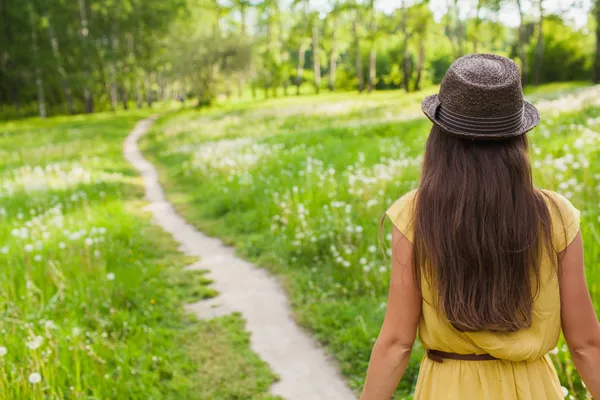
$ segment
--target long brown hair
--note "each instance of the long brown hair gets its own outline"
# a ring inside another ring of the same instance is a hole
[[[430,283],[436,305],[457,330],[465,332],[489,331],[496,332],[512,332],[531,326],[533,301],[540,288],[540,262],[544,251],[553,252],[551,216],[543,193],[533,186],[527,139],[524,135],[500,141],[476,141],[454,137],[435,125],[427,140],[420,185],[414,207],[414,260],[415,276],[424,278]]]

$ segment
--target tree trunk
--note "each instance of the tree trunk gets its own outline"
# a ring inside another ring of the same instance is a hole
[[[458,47],[458,56],[461,57],[464,53],[464,34],[463,23],[460,17],[460,9],[458,4],[458,0],[454,0],[456,15],[456,24]]]
[[[357,88],[360,93],[364,90],[364,81],[362,69],[362,63],[360,47],[360,40],[358,34],[358,26],[357,28],[358,20],[358,10],[355,19],[354,17],[352,28],[353,28],[353,32],[355,45],[356,65]]]
[[[121,85],[120,88],[120,95],[123,107],[124,110],[128,110],[128,100],[127,91],[124,85]]]
[[[335,18],[333,23],[332,44],[332,48],[330,61],[329,76],[329,84],[328,86],[330,91],[334,91],[335,89],[336,78],[338,50],[337,30],[338,22],[337,18]]]
[[[479,35],[478,36],[479,31],[482,21],[482,19],[480,15],[482,6],[484,0],[478,0],[477,5],[476,13],[475,26],[475,33],[473,43],[473,51],[474,53],[478,53]]]
[[[375,45],[373,42],[369,57],[369,72],[368,91],[370,92],[374,90],[375,89],[376,79],[376,50]]]
[[[419,52],[417,68],[417,75],[415,81],[414,90],[419,92],[420,88],[420,84],[425,60],[425,38],[421,37],[419,41]]]
[[[83,50],[83,64],[82,73],[84,88],[84,95],[85,113],[92,113],[94,110],[94,104],[92,95],[89,84],[89,72],[88,68],[87,51],[89,38],[88,21],[86,13],[86,9],[85,0],[78,0],[81,26],[81,37]]]
[[[40,118],[47,118],[46,109],[45,96],[40,63],[39,50],[37,40],[38,42],[36,27],[36,19],[32,5],[30,2],[29,7],[31,26],[32,49],[33,59],[35,65],[34,69],[35,73],[35,80],[37,92],[38,107],[39,113]]]
[[[300,93],[300,86],[302,82],[303,75],[303,71],[305,59],[305,48],[304,43],[301,43],[299,48],[298,55],[298,61],[296,77],[296,89],[297,87],[296,94],[299,95]]]
[[[371,2],[371,19],[370,23],[371,37],[371,48],[369,56],[369,72],[368,91],[370,92],[375,89],[376,79],[376,51],[377,27],[375,11],[374,7],[375,1],[373,0]]]
[[[319,38],[318,25],[315,23],[313,23],[312,32],[312,37],[313,59],[314,81],[315,90],[318,95],[320,91],[320,85],[321,75],[319,55]]]
[[[448,0],[447,7],[447,13],[445,16],[445,31],[446,35],[449,39],[452,50],[452,53],[455,58],[459,58],[457,56],[458,53],[456,41],[456,33],[454,28],[451,23],[453,22],[451,18],[452,14],[452,0]]]
[[[521,69],[522,85],[525,86],[527,79],[527,57],[525,51],[525,26],[524,13],[522,9],[522,5],[521,0],[517,0],[517,4],[520,17],[519,34],[519,40],[518,44],[519,50],[519,57],[521,61]]]
[[[543,57],[544,50],[543,35],[543,21],[544,19],[543,0],[539,0],[539,6],[540,18],[538,28],[538,33],[536,49],[535,54],[535,63],[534,84],[538,86],[541,82],[541,73]]]
[[[241,26],[240,26],[242,37],[245,37],[246,33],[246,25],[247,27],[246,18],[246,7],[244,3],[243,2],[240,6],[240,12]]]
[[[146,100],[148,107],[152,107],[153,100],[152,87],[152,83],[153,79],[152,78],[152,74],[151,74],[149,75],[148,75],[145,82],[146,86]],[[202,91],[203,95],[204,97],[204,91]]]
[[[13,39],[12,32],[10,28],[10,20],[8,14],[8,9],[7,0],[2,0],[2,11],[4,31],[6,40],[6,55],[4,59],[5,63],[4,68],[3,68],[7,78],[7,88],[11,95],[14,106],[18,115],[20,112],[20,105],[18,93],[18,84],[11,77],[14,72],[12,62],[11,52]]]
[[[46,15],[48,24],[47,28],[53,55],[55,59],[60,78],[60,85],[63,91],[65,98],[68,113],[72,115],[75,113],[73,102],[72,94],[67,75],[62,63],[60,51],[59,44],[54,31],[50,17]]]
[[[142,84],[140,79],[139,79],[137,71],[136,70],[135,76],[136,96],[136,104],[139,109],[143,107],[143,101]]]
[[[596,84],[600,82],[600,0],[595,0],[594,8],[593,11],[595,15],[596,23],[595,37],[596,41],[595,60],[593,81]]]
[[[110,62],[109,67],[110,82],[109,83],[109,97],[112,111],[116,111],[118,104],[118,91],[116,80],[116,69],[114,65],[114,62]]]
[[[408,45],[411,35],[408,33],[407,26],[408,17],[406,4],[404,0],[402,3],[402,15],[403,13],[402,22],[402,29],[404,42],[403,45],[403,58],[402,56],[403,64],[402,70],[403,72],[403,85],[405,92],[409,93],[410,89],[409,85],[410,79],[410,63],[408,55]]]
[[[244,78],[241,74],[238,80],[238,88],[237,86],[238,92],[238,96],[240,99],[243,95],[244,82]]]

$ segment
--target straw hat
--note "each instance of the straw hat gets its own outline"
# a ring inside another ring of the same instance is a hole
[[[453,63],[442,81],[439,94],[426,97],[422,103],[422,110],[432,122],[451,134],[472,139],[500,139],[522,135],[535,127],[540,121],[539,112],[534,106],[523,99],[520,71],[516,63],[505,57],[489,54],[472,54],[460,58]]]

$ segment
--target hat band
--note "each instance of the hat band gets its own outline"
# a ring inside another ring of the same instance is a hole
[[[517,130],[522,126],[524,117],[524,106],[517,112],[509,116],[497,117],[474,117],[462,115],[452,111],[444,107],[440,104],[436,112],[438,120],[452,130],[461,131],[467,133],[478,133],[487,132],[500,134],[513,132]]]

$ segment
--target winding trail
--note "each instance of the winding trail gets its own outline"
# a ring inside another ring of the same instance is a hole
[[[153,165],[144,159],[137,146],[138,139],[147,132],[154,119],[146,119],[139,122],[124,142],[124,156],[141,174],[144,180],[146,195],[155,223],[171,234],[181,244],[181,248],[186,254],[201,257],[201,261],[187,268],[210,270],[208,277],[214,280],[214,288],[221,294],[215,298],[189,305],[188,309],[201,318],[211,318],[240,311],[246,321],[246,327],[251,332],[250,348],[263,359],[280,378],[271,388],[270,392],[289,400],[351,400],[356,398],[340,376],[331,360],[312,338],[295,323],[285,294],[275,279],[264,270],[235,256],[234,249],[223,245],[221,241],[206,236],[187,223],[167,200],[158,180],[157,171]]]

